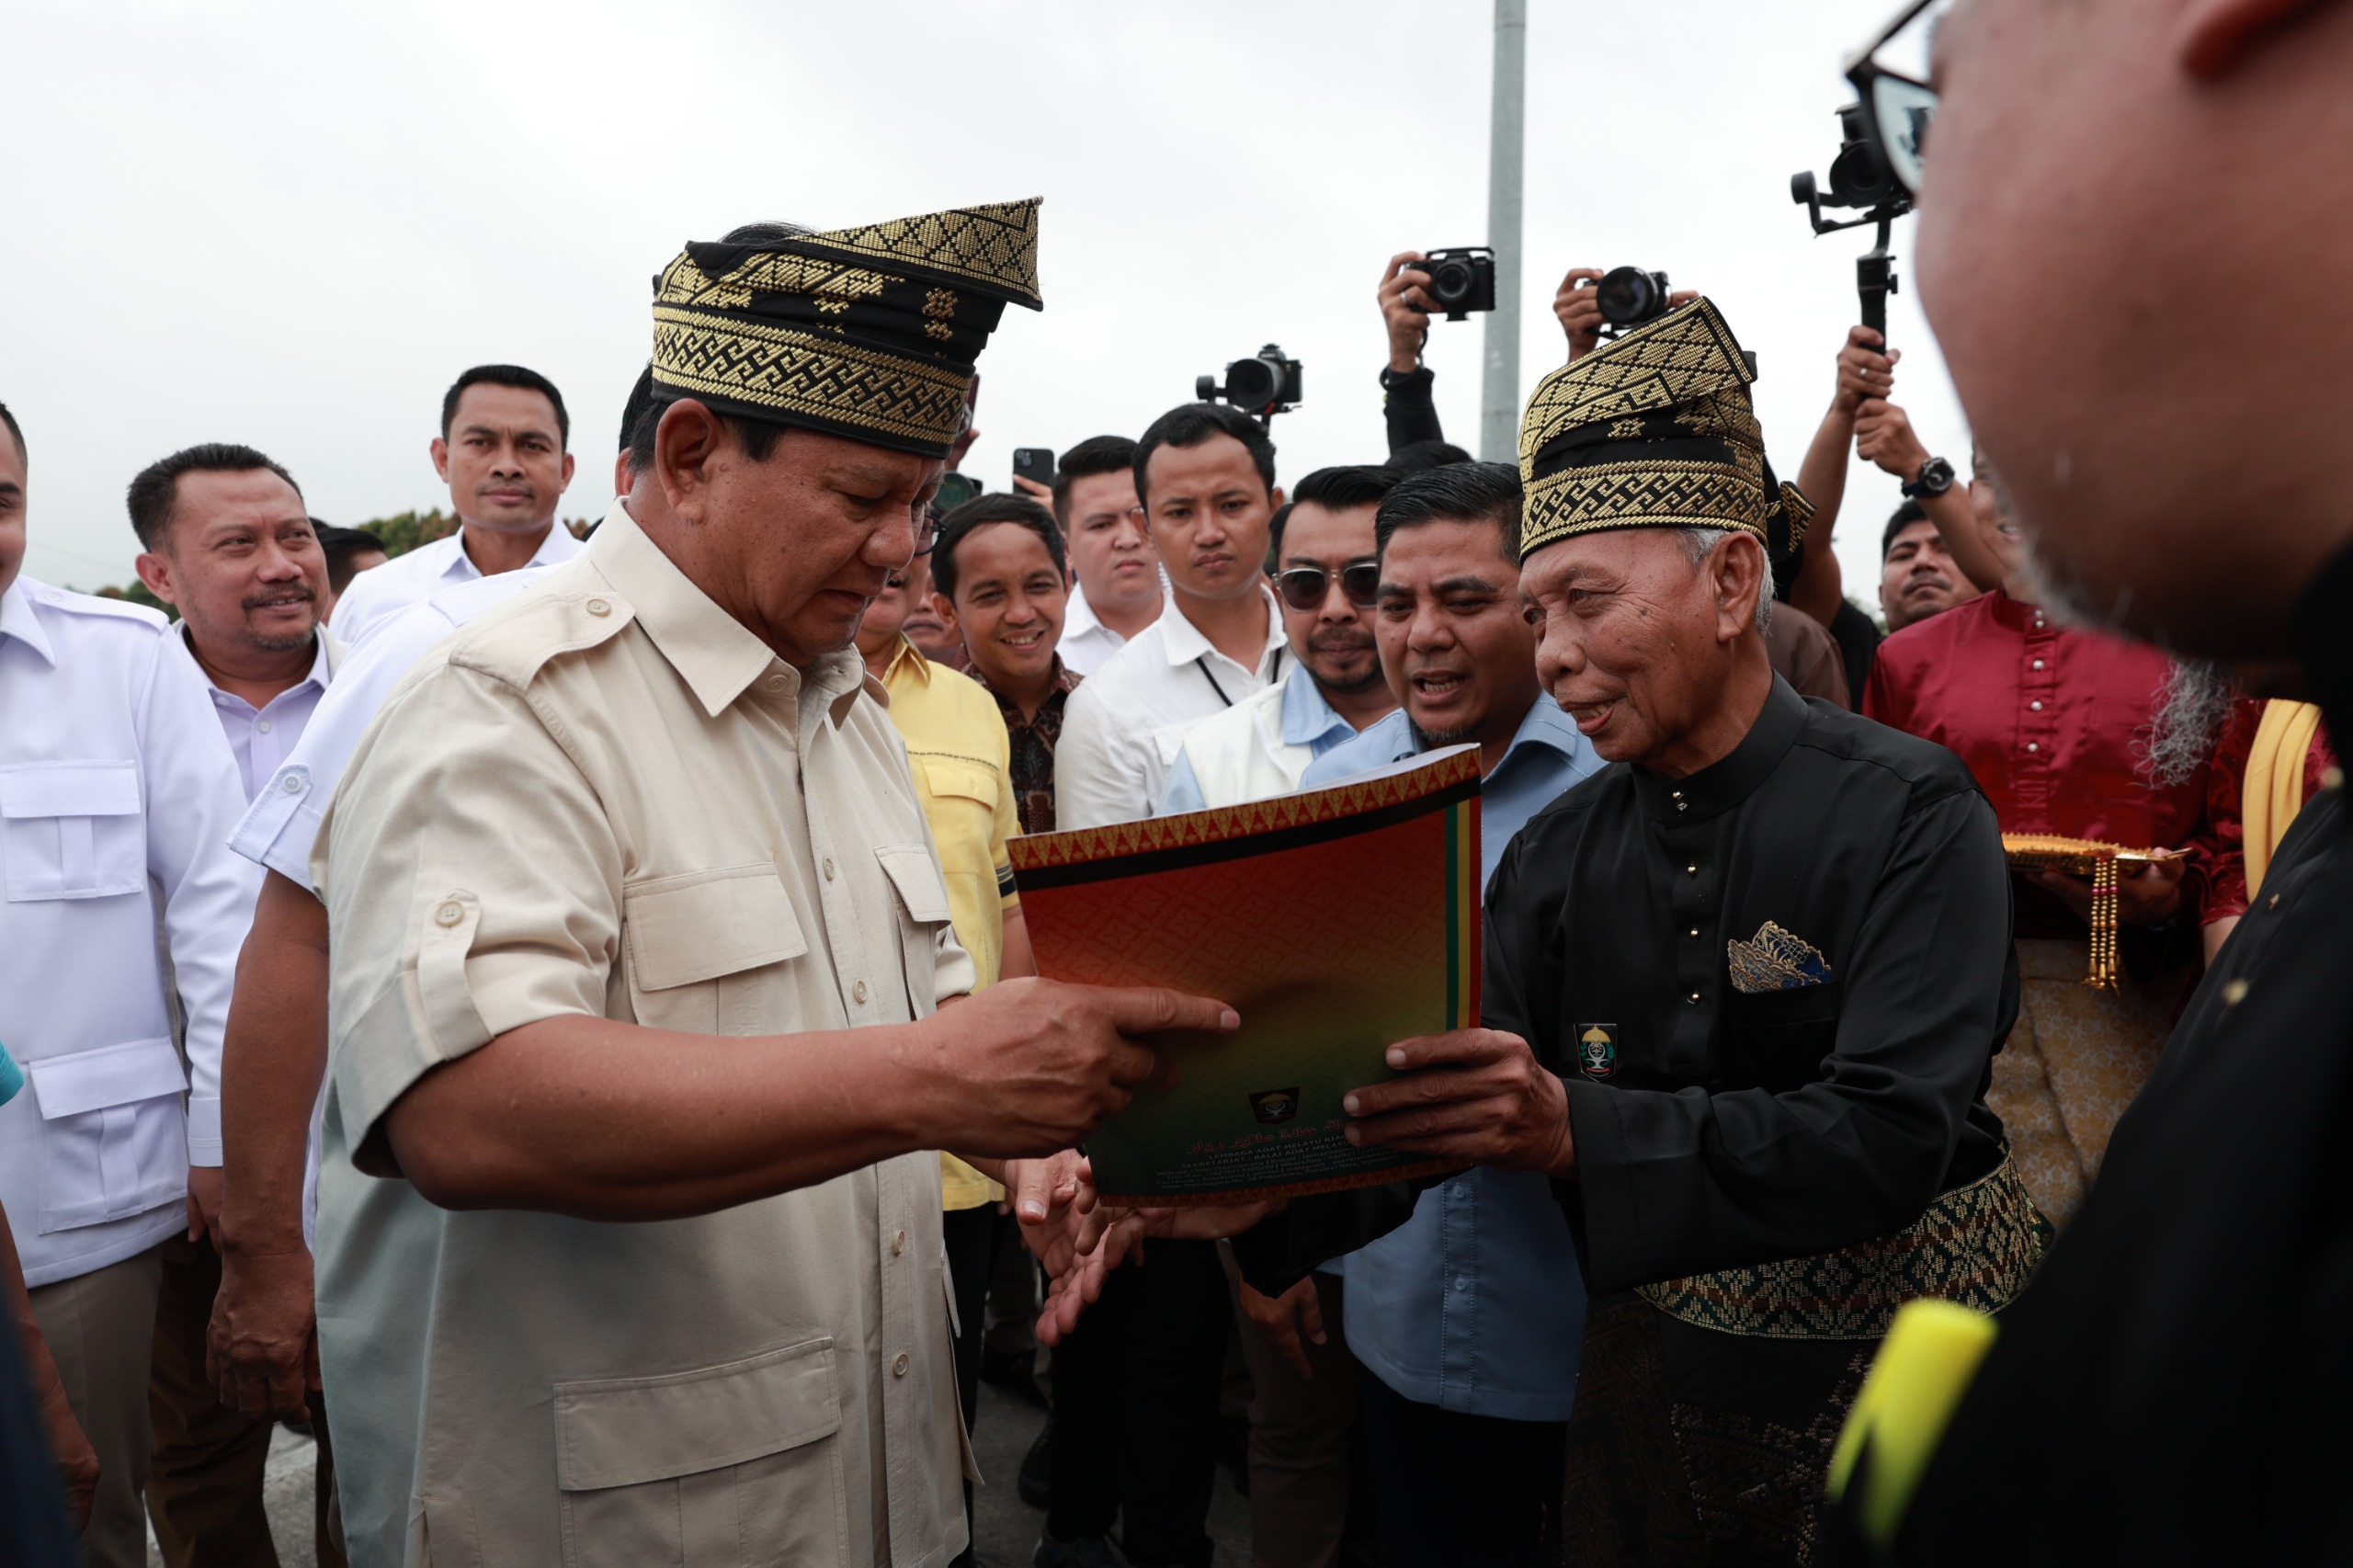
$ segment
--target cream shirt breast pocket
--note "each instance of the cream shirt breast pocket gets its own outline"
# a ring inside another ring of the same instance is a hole
[[[664,1376],[556,1383],[552,1389],[563,1560],[568,1568],[637,1568],[654,1563],[760,1568],[839,1563],[847,1551],[847,1503],[837,1435],[842,1420],[832,1338],[806,1341],[725,1365]]]
[[[946,884],[931,852],[922,846],[881,846],[875,852],[896,893],[904,969],[911,1017],[920,1018],[931,1012],[938,999],[936,979],[939,960],[941,934],[953,918]]]
[[[113,896],[144,891],[147,868],[138,765],[131,761],[91,759],[0,765],[0,865],[5,865],[5,898],[13,903]]]
[[[651,879],[625,887],[623,918],[626,963],[631,1005],[638,1022],[648,1027],[710,1034],[772,1033],[794,1022],[759,1003],[762,980],[753,972],[805,954],[809,946],[773,861]]]
[[[40,1059],[26,1063],[41,1121],[40,1232],[48,1233],[128,1218],[178,1199],[186,1192],[187,1146],[180,1096],[188,1083],[172,1040],[165,1036]]]

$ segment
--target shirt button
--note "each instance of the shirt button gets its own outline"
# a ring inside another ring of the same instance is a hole
[[[1698,1004],[1700,1000],[1700,993],[1696,991],[1689,993],[1687,999],[1689,1004]]]
[[[2032,661],[2031,665],[2032,669],[2040,671],[2045,667],[2043,660],[2039,658]]]
[[[611,607],[608,601],[600,597],[592,597],[585,602],[585,608],[593,616],[603,617],[610,614]]]
[[[1470,1281],[1467,1276],[1458,1275],[1453,1281],[1454,1290],[1460,1292],[1467,1291],[1470,1288]]]
[[[1695,864],[1690,864],[1687,866],[1687,874],[1696,876],[1698,868]]]
[[[855,1001],[862,1005],[868,1000],[868,988],[866,983],[861,980],[854,983],[852,989],[852,994]]]
[[[906,1243],[906,1232],[903,1229],[895,1232],[892,1239],[891,1251],[892,1256],[897,1256],[904,1253]]]
[[[1699,937],[1700,934],[1699,929],[1695,927],[1688,930],[1688,936],[1693,938]]]
[[[2039,744],[2034,742],[2029,741],[2026,745],[2025,749],[2030,753],[2034,753],[2039,752]]]
[[[462,920],[464,912],[461,903],[452,900],[442,903],[436,910],[435,918],[438,924],[445,927],[454,926]]]
[[[288,794],[300,794],[304,787],[301,778],[294,775],[289,775],[283,780],[281,788]]]
[[[1466,1185],[1459,1182],[1450,1186],[1449,1191],[1450,1197],[1458,1199],[1468,1197],[1468,1188]]]
[[[2044,706],[2040,699],[2034,699],[2029,704],[2030,710],[2040,711]]]
[[[2324,770],[2322,777],[2323,789],[2334,790],[2341,786],[2344,777],[2342,770],[2338,766],[2331,765]]]
[[[779,692],[783,690],[789,683],[787,677],[780,674],[768,676],[765,683],[766,688],[771,692]]]
[[[266,734],[271,733],[272,727],[272,722],[266,719],[257,721],[256,728],[258,732]]]
[[[909,1355],[903,1351],[895,1356],[891,1366],[893,1377],[904,1377],[910,1369],[911,1362]]]
[[[2232,979],[2223,987],[2221,994],[2222,1002],[2227,1006],[2234,1006],[2243,1000],[2250,989],[2250,983],[2245,977]]]
[[[836,875],[835,861],[830,858],[826,858],[823,862],[823,875],[827,881],[835,881]]]
[[[2273,909],[2277,907],[2280,895],[2275,892],[2268,901],[2267,908]]]

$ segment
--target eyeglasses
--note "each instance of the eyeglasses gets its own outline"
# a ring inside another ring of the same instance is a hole
[[[1302,612],[1317,610],[1325,603],[1334,574],[1321,566],[1298,566],[1282,571],[1277,578],[1277,587],[1286,606]],[[1370,609],[1376,605],[1380,569],[1376,562],[1361,562],[1349,564],[1337,573],[1343,594],[1350,605],[1360,609]]]
[[[1914,198],[1919,195],[1924,169],[1925,143],[1938,108],[1938,95],[1927,84],[1927,58],[1935,35],[1954,0],[1912,0],[1898,16],[1850,61],[1845,74],[1857,92],[1868,138],[1894,179]],[[1906,70],[1887,62],[1882,56],[1901,57]]]

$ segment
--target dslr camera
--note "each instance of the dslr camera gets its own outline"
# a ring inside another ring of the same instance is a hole
[[[1668,276],[1665,271],[1649,271],[1630,266],[1612,268],[1595,285],[1597,302],[1607,325],[1600,335],[1611,339],[1631,328],[1665,314],[1670,290]]]
[[[1473,246],[1435,251],[1410,266],[1427,274],[1430,280],[1424,291],[1449,321],[1463,321],[1472,312],[1492,312],[1495,307],[1496,291],[1495,255],[1490,247]]]
[[[1818,217],[1820,207],[1859,209],[1898,208],[1898,214],[1909,209],[1909,201],[1886,167],[1880,153],[1868,138],[1860,103],[1840,108],[1841,145],[1827,172],[1827,192],[1822,191],[1811,171],[1801,171],[1790,178],[1791,199]]]
[[[1223,385],[1207,374],[1196,379],[1196,395],[1201,402],[1222,400],[1267,424],[1278,413],[1288,411],[1302,400],[1302,361],[1285,357],[1279,345],[1269,343],[1254,357],[1232,362],[1225,369]]]

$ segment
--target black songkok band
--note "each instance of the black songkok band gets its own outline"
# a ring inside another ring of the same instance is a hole
[[[1042,309],[1037,284],[1038,198],[743,244],[691,242],[655,280],[653,380],[662,395],[693,397],[717,411],[806,427],[929,457],[944,457],[964,427],[975,362],[1007,302]]]

